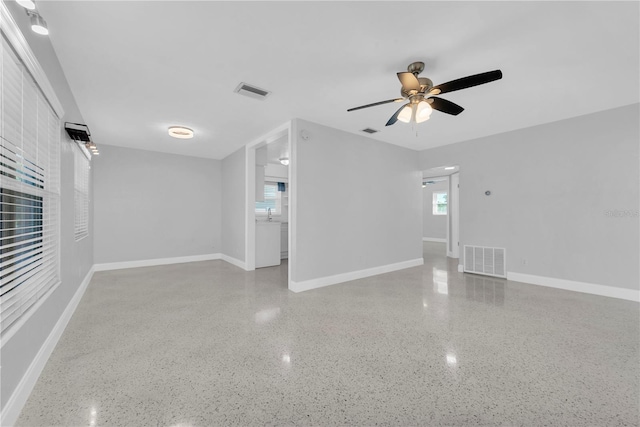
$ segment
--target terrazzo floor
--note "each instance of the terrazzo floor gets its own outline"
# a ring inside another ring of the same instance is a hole
[[[17,426],[167,426],[290,425],[427,425],[431,426],[516,425],[614,426],[639,424],[639,352],[640,323],[638,303],[458,273],[455,262],[444,257],[444,244],[425,243],[425,265],[392,273],[296,294],[286,290],[286,265],[247,272],[220,260],[96,273],[17,421]]]

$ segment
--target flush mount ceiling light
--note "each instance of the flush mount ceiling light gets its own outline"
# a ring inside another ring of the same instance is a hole
[[[287,157],[283,157],[279,159],[279,160],[281,164],[286,166],[289,165],[289,158]]]
[[[443,169],[448,170],[453,170],[456,168],[454,167],[446,167]]]
[[[33,10],[35,9],[35,2],[31,0],[16,0],[16,1],[18,4],[26,9]]]
[[[34,11],[28,10],[27,13],[29,15],[31,24],[31,29],[36,33],[42,35],[48,35],[49,31],[46,22],[38,13]]]
[[[169,130],[168,131],[169,135],[175,138],[182,139],[189,139],[193,138],[194,134],[194,130],[181,126],[172,126],[167,129]]]

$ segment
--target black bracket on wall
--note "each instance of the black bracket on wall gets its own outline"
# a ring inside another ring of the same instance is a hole
[[[81,142],[86,144],[91,142],[90,132],[88,126],[81,124],[75,123],[65,122],[65,129],[72,140]]]

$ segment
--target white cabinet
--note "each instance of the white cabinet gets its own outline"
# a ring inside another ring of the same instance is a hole
[[[281,222],[258,221],[256,224],[256,243],[255,266],[257,268],[271,266],[280,265],[281,253]]]

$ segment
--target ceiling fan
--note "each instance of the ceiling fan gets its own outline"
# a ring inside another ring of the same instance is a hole
[[[387,127],[394,124],[399,120],[406,123],[413,121],[419,124],[429,119],[433,109],[452,115],[460,115],[464,108],[450,101],[434,96],[441,94],[471,87],[491,82],[502,78],[502,72],[498,70],[468,76],[435,86],[429,78],[417,76],[424,70],[425,63],[421,62],[414,62],[408,66],[408,72],[398,72],[397,76],[401,83],[401,93],[402,97],[378,102],[348,109],[348,112],[394,102],[409,101],[393,114],[386,124]]]

